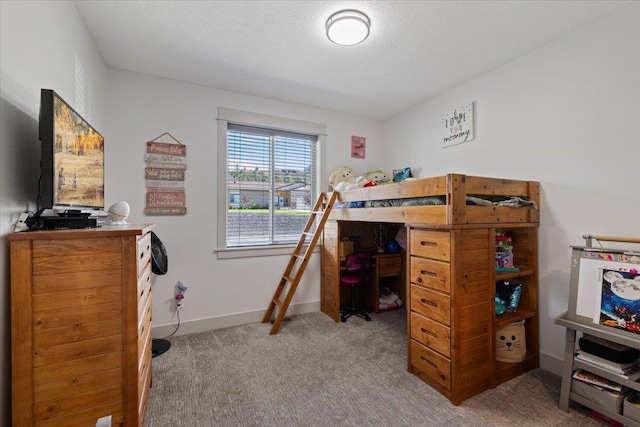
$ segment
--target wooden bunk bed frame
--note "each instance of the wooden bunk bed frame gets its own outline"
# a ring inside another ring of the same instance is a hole
[[[527,197],[539,206],[539,182],[471,176],[459,174],[449,174],[441,176],[403,181],[399,183],[387,184],[338,192],[337,202],[351,202],[433,196],[446,196],[446,204],[433,206],[399,206],[379,208],[348,208],[334,209],[329,218],[337,220],[358,221],[389,222],[412,224],[447,225],[475,224],[534,223],[539,222],[539,211],[532,209],[518,209],[502,206],[482,206],[466,205],[466,195],[499,196],[514,196]]]
[[[440,176],[337,192],[337,202],[353,202],[433,196],[446,196],[444,205],[355,208],[333,208],[323,229],[322,258],[321,311],[340,322],[339,309],[345,295],[340,289],[340,267],[339,242],[350,236],[340,230],[355,226],[351,222],[404,224],[408,229],[405,271],[404,306],[407,312],[407,369],[456,404],[538,366],[539,336],[537,311],[538,261],[537,229],[539,225],[540,187],[539,182],[449,174]],[[502,327],[521,320],[526,322],[526,359],[518,363],[504,363],[496,361],[496,332]],[[495,283],[500,279],[519,281],[524,285],[518,310],[498,317],[495,313]],[[495,235],[498,230],[512,237],[515,263],[521,268],[518,272],[502,273],[495,272]],[[482,196],[520,196],[535,202],[537,209],[521,207],[466,205],[467,195]]]

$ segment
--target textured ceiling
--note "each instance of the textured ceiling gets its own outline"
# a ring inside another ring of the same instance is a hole
[[[84,21],[108,67],[165,77],[232,91],[331,109],[376,119],[386,119],[485,73],[628,5],[634,1],[107,1],[75,1]],[[366,13],[372,21],[371,36],[359,46],[342,47],[329,42],[325,36],[324,23],[332,13],[345,8],[356,8]]]

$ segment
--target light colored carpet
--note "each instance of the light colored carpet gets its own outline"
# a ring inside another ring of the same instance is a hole
[[[269,336],[270,324],[255,323],[196,334],[171,338],[172,346],[168,352],[152,359],[153,381],[146,417],[145,426],[462,426],[602,426],[599,422],[591,418],[586,409],[574,403],[568,414],[558,409],[560,378],[539,368],[467,400],[457,407],[406,370],[406,322],[404,310],[373,315],[371,323],[355,317],[344,323],[336,323],[321,312],[299,315],[283,323],[277,335]]]

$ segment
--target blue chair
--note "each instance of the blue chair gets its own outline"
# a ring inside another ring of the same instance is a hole
[[[346,272],[341,275],[340,279],[341,283],[350,286],[350,298],[349,305],[340,311],[342,322],[346,322],[347,318],[355,315],[369,321],[372,319],[367,313],[372,311],[364,307],[356,305],[356,298],[357,294],[356,287],[365,285],[370,278],[372,264],[370,255],[366,253],[355,253],[347,256],[345,264]]]

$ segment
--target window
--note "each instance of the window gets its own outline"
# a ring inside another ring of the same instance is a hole
[[[224,207],[218,206],[218,253],[235,252],[222,257],[239,256],[255,256],[256,252],[291,253],[291,246],[297,243],[319,192],[320,146],[325,126],[291,120],[220,108],[219,113],[219,203],[224,203]],[[240,251],[253,251],[248,254],[239,254]],[[287,247],[283,252],[274,249]]]

